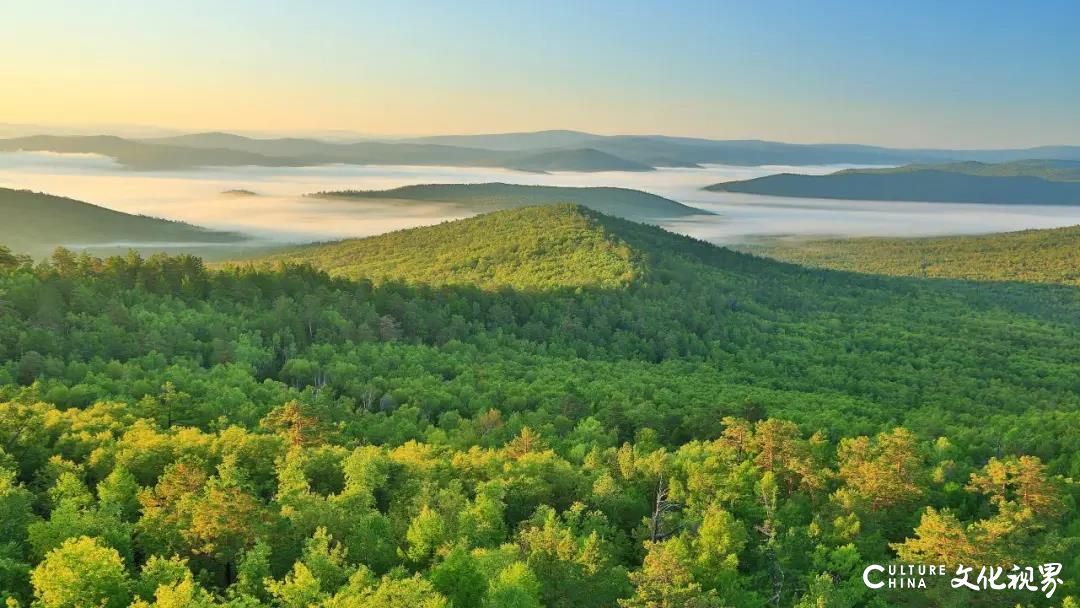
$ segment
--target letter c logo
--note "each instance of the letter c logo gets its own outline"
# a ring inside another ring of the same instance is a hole
[[[871,582],[869,576],[872,571],[881,572],[885,570],[883,566],[879,565],[869,565],[864,570],[862,578],[864,583],[868,588],[877,589],[884,586],[884,582],[879,582],[875,583]]]

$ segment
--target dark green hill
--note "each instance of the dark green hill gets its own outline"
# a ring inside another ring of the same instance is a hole
[[[854,169],[838,172],[839,175],[858,174],[900,175],[923,171],[942,171],[967,175],[994,177],[1008,177],[1027,176],[1052,181],[1080,181],[1080,161],[1074,160],[1033,159],[1001,163],[986,163],[974,161],[927,165],[908,165],[900,167],[873,169]]]
[[[214,231],[184,223],[119,212],[72,199],[28,191],[0,188],[0,216],[3,227],[0,243],[15,252],[28,254],[36,257],[46,255],[58,246],[102,252],[132,248],[177,251],[205,246],[235,244],[245,240],[244,236],[234,233]]]
[[[924,277],[938,277],[981,280],[1071,284],[1080,286],[1080,225],[1060,229],[1031,230],[999,234],[924,238],[871,238],[779,241],[769,245],[754,247],[752,251],[787,261],[813,266],[879,274]]]
[[[1064,161],[1021,161],[996,165],[971,162],[936,165],[914,165],[891,169],[868,169],[846,170],[823,176],[780,174],[748,180],[719,183],[708,186],[705,190],[803,198],[1004,204],[1080,205],[1080,163]]]
[[[666,198],[637,190],[609,187],[564,187],[523,185],[499,183],[477,184],[434,184],[407,186],[388,190],[319,192],[311,196],[330,198],[344,198],[358,201],[377,200],[384,202],[388,199],[406,204],[410,201],[447,204],[462,212],[479,213],[502,209],[557,203],[576,203],[607,214],[631,219],[650,220],[711,213]]]

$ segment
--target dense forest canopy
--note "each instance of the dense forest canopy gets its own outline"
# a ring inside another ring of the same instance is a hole
[[[335,244],[297,258],[342,276],[283,259],[211,270],[192,256],[94,258],[61,250],[38,266],[0,249],[0,592],[13,605],[65,606],[502,607],[1015,606],[1072,606],[1079,574],[1075,478],[1080,476],[1080,302],[1073,286],[950,283],[809,269],[734,252],[572,205],[521,209],[357,242],[354,262]],[[953,591],[947,579],[925,591],[869,590],[860,579],[864,565],[894,561],[933,564],[1065,564],[1052,599],[1040,591]]]
[[[798,239],[778,240],[748,247],[749,251],[791,262],[819,267],[891,275],[995,281],[1018,281],[1040,283],[1053,283],[1080,286],[1080,226],[1051,229],[1042,229],[984,235],[911,238]]]
[[[491,213],[471,219],[446,222],[436,226],[401,230],[374,237],[307,246],[266,257],[261,260],[309,263],[338,276],[381,281],[392,279],[421,284],[438,285],[451,283],[484,288],[511,287],[526,288],[615,287],[627,284],[640,274],[642,261],[636,258],[628,245],[604,227],[597,217],[574,205],[554,205]]]

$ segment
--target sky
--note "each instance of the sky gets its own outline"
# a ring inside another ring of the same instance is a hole
[[[881,2],[844,0],[664,1],[608,0],[412,1],[104,1],[8,1],[3,9],[4,32],[0,39],[0,123],[85,126],[144,125],[186,131],[224,130],[269,133],[351,133],[384,136],[574,129],[607,134],[659,134],[814,143],[845,142],[910,147],[1009,147],[1080,143],[1080,3],[1073,0],[956,0]]]

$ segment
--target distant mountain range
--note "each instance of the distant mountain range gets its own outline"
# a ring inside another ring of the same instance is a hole
[[[218,132],[140,139],[127,139],[111,136],[70,136],[40,135],[0,140],[0,151],[44,151],[94,153],[112,157],[124,166],[137,170],[184,169],[203,166],[294,166],[336,163],[385,165],[390,164],[496,167],[527,171],[639,171],[662,167],[694,167],[702,164],[757,165],[806,165],[839,164],[892,165],[957,161],[1004,162],[1035,158],[1080,160],[1080,146],[1058,146],[1003,150],[956,150],[900,149],[848,144],[795,144],[750,140],[718,140],[650,135],[626,135],[606,136],[574,131],[544,131],[528,133],[426,137],[396,140],[371,140],[347,143],[307,138],[255,138]]]
[[[0,213],[4,228],[0,237],[0,243],[17,253],[27,254],[37,258],[47,255],[59,246],[89,251],[98,255],[122,253],[129,249],[144,251],[212,253],[218,248],[224,248],[246,241],[248,237],[236,233],[211,230],[185,223],[119,212],[73,199],[25,190],[0,188]]]
[[[789,197],[864,200],[1007,204],[1080,205],[1080,160],[1027,160],[1008,163],[992,164],[969,162],[932,165],[912,165],[889,169],[865,169],[847,170],[820,176],[785,173],[747,180],[720,183],[709,186],[705,190]]]
[[[480,213],[527,206],[563,203],[575,203],[612,216],[644,221],[699,215],[708,215],[712,213],[656,195],[632,189],[608,187],[563,187],[522,185],[499,183],[477,184],[434,184],[407,186],[387,190],[322,192],[311,195],[315,197],[347,199],[359,202],[377,200],[381,203],[394,202],[404,205],[420,202],[446,205],[457,212]]]
[[[110,157],[127,168],[139,170],[164,170],[181,169],[204,166],[298,166],[313,164],[309,161],[278,156],[264,155],[235,148],[199,148],[188,146],[149,143],[112,136],[63,136],[39,135],[9,139],[0,139],[0,152],[34,151],[44,152],[96,154]]]

